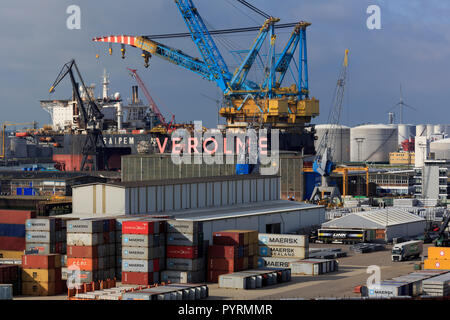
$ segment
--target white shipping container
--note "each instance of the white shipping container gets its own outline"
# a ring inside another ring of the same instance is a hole
[[[219,287],[222,288],[246,289],[256,289],[256,275],[242,272],[236,272],[238,273],[225,274],[219,276]]]
[[[198,245],[199,239],[199,234],[197,233],[190,234],[174,233],[168,233],[167,236],[167,245],[184,246],[193,246]]]
[[[150,235],[128,234],[124,234],[126,235],[122,235],[122,246],[146,247],[156,247],[160,246],[160,237],[158,234],[154,235]]]
[[[279,246],[300,247],[309,248],[309,243],[308,236],[304,235],[300,235],[278,234],[272,234],[258,233],[259,245]]]
[[[121,254],[123,259],[128,259],[145,260],[158,258],[160,257],[159,253],[160,253],[159,247],[140,247],[124,246],[123,245]]]
[[[154,260],[139,260],[123,259],[122,262],[122,271],[125,272],[151,272],[155,271],[154,268]],[[154,259],[157,260],[159,259]]]
[[[170,233],[192,234],[196,233],[203,232],[203,222],[194,221],[172,220],[167,220],[167,232]]]
[[[161,279],[160,278],[161,282],[167,282],[169,281],[173,283],[193,283],[204,282],[205,280],[205,272],[203,271],[177,271],[163,270],[160,275]]]
[[[102,220],[97,220],[91,219],[93,220],[73,220],[67,221],[67,232],[70,233],[100,233],[104,231],[104,221]]]
[[[308,257],[308,253],[310,252],[303,247],[293,247],[271,246],[259,246],[258,254],[259,256],[268,257],[280,257],[295,258],[304,259]]]
[[[265,257],[259,257],[258,260],[258,268],[264,268],[268,267],[277,268],[290,268],[290,263],[293,262],[297,261],[300,259],[292,258],[285,258]]]
[[[92,233],[94,234],[86,233],[68,233],[67,236],[67,245],[70,246],[93,246],[102,245],[103,243],[103,235],[100,233]]]
[[[55,243],[56,241],[56,234],[55,232],[41,231],[26,231],[26,242],[37,243]]]
[[[187,271],[195,271],[204,270],[205,268],[205,262],[204,258],[192,259],[190,259],[168,258],[166,262],[168,270]]]
[[[27,231],[55,231],[55,227],[56,227],[55,223],[55,219],[42,219],[37,218],[39,219],[27,219],[25,225]]]

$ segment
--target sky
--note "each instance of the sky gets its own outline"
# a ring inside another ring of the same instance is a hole
[[[26,122],[36,120],[41,125],[50,123],[50,116],[40,107],[39,100],[70,98],[71,91],[68,77],[51,95],[47,92],[64,64],[74,57],[87,84],[97,83],[96,96],[101,94],[101,76],[105,68],[110,75],[111,93],[120,92],[125,100],[129,99],[134,81],[126,71],[126,67],[137,69],[166,118],[170,118],[170,112],[174,113],[178,122],[202,120],[205,126],[214,127],[218,122],[217,104],[213,100],[220,99],[221,93],[214,83],[156,57],[151,58],[150,68],[145,69],[138,49],[128,48],[126,60],[120,59],[120,46],[115,46],[112,57],[107,53],[108,45],[91,42],[94,37],[118,34],[141,35],[187,32],[186,26],[173,0],[130,0],[126,1],[88,0],[17,0],[0,2],[0,98],[1,122]],[[400,99],[400,84],[403,89],[404,101],[417,110],[405,110],[404,122],[414,124],[433,123],[450,123],[448,79],[450,72],[450,2],[438,0],[285,0],[281,1],[249,0],[255,6],[286,23],[304,20],[312,23],[307,32],[310,87],[311,95],[320,100],[321,115],[314,119],[312,123],[326,123],[345,49],[350,49],[349,71],[341,123],[352,126],[365,123],[387,123],[389,111]],[[234,0],[193,0],[209,28],[216,29],[256,26],[264,23],[264,18],[249,10]],[[217,38],[217,43],[232,71],[238,64],[229,51],[249,49],[257,32]],[[157,40],[194,56],[200,56],[190,38]],[[69,5],[78,5],[81,10],[81,30],[70,30],[65,26],[69,15],[65,12]],[[378,5],[381,10],[381,30],[368,30],[366,23],[369,16],[366,11],[369,5]],[[278,31],[277,50],[281,50],[291,31],[285,29]],[[251,75],[258,77],[257,71]]]

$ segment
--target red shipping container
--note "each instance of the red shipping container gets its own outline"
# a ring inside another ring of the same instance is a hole
[[[226,271],[222,271],[210,270],[208,268],[207,275],[207,282],[216,283],[218,283],[218,279],[220,275],[226,274],[230,273]]]
[[[208,270],[221,271],[233,272],[238,271],[243,269],[238,268],[238,263],[237,259],[229,258],[209,258],[208,261]]]
[[[167,246],[166,249],[166,257],[169,258],[178,258],[193,259],[198,258],[198,247],[196,246]]]
[[[233,258],[238,257],[238,247],[234,246],[213,245],[208,247],[208,256],[210,257],[225,258]]]
[[[94,259],[90,258],[68,258],[67,261],[67,266],[69,267],[73,265],[74,265],[79,268],[80,268],[81,271],[91,271],[98,270],[98,261],[95,257]]]
[[[98,246],[67,246],[67,257],[70,258],[98,258]]]
[[[55,294],[60,294],[67,293],[67,281],[63,280],[56,280],[55,283]]]
[[[31,219],[36,217],[36,213],[34,211],[16,210],[7,210],[1,209],[0,212],[0,224],[25,224],[25,223],[27,219]]]
[[[244,244],[244,233],[242,233],[230,231],[229,232],[225,231],[224,232],[220,231],[221,232],[213,232],[213,244],[216,245],[230,245],[243,246]]]
[[[122,284],[126,284],[145,285],[150,285],[154,283],[154,273],[152,272],[148,273],[142,272],[122,272]]]
[[[249,255],[249,246],[247,245],[243,247],[243,255],[244,257],[248,257]]]
[[[140,234],[145,235],[154,234],[159,232],[159,223],[154,221],[123,221],[122,224],[122,234]]]
[[[18,251],[22,251],[26,249],[26,242],[25,238],[11,237],[0,237],[0,250]]]
[[[55,269],[61,267],[61,254],[57,254],[41,255],[33,254],[31,255],[22,255],[22,268],[27,269]]]

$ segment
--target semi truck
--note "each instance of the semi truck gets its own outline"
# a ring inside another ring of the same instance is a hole
[[[392,261],[404,261],[413,258],[418,258],[421,254],[423,250],[423,241],[419,240],[412,240],[414,241],[409,241],[397,244],[392,248]]]

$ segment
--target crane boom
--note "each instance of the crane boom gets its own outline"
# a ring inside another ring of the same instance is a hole
[[[150,94],[145,84],[137,73],[137,69],[133,69],[127,68],[131,73],[132,77],[135,78],[136,81],[146,97],[149,104],[152,109],[157,116],[160,122],[165,126],[167,126],[166,120],[165,119],[154,100]]]

